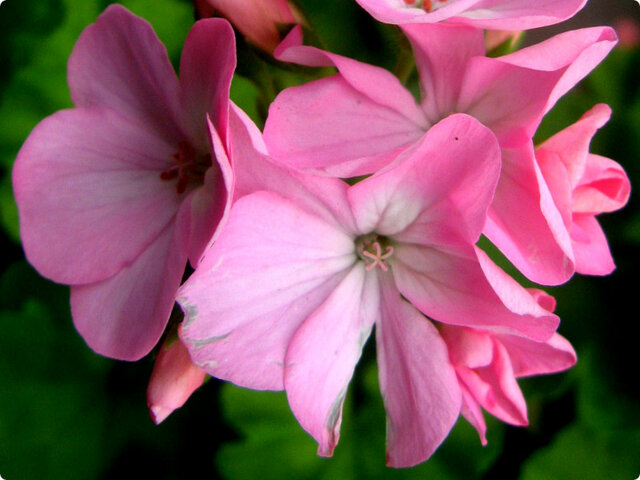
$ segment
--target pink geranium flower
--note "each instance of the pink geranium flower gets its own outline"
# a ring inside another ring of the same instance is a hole
[[[519,336],[499,334],[463,327],[445,325],[440,328],[440,332],[447,345],[451,361],[455,368],[462,394],[462,415],[476,428],[482,443],[486,445],[486,425],[482,413],[482,408],[506,423],[523,426],[528,424],[526,402],[515,379],[528,376],[559,372],[573,366],[576,361],[576,354],[571,346],[563,337],[556,333],[545,342],[539,342]],[[533,290],[532,294],[544,308],[553,311],[555,307],[555,300],[544,292]]]
[[[499,147],[492,133],[468,115],[454,115],[436,124],[415,146],[405,152],[394,165],[351,187],[341,180],[288,171],[271,162],[256,127],[234,110],[230,120],[235,179],[235,201],[223,230],[194,273],[179,290],[178,300],[186,314],[181,335],[195,363],[209,374],[252,389],[285,390],[293,412],[301,424],[319,443],[319,455],[331,455],[337,442],[346,390],[366,340],[375,324],[380,382],[388,418],[388,464],[399,468],[425,461],[444,439],[460,414],[461,396],[456,375],[437,329],[424,315],[441,322],[546,341],[557,328],[558,318],[538,305],[528,292],[503,272],[474,246],[483,227],[500,171]]]
[[[571,17],[585,5],[586,0],[539,0],[535,1],[523,0],[355,0],[380,22],[395,24],[422,23],[432,23],[448,20],[454,22],[468,24],[481,28],[507,30],[518,30],[529,29],[558,23]]]
[[[390,163],[402,151],[417,142],[432,125],[454,112],[464,112],[478,119],[496,134],[502,149],[502,172],[484,233],[527,277],[539,283],[556,284],[566,281],[574,272],[574,260],[569,236],[536,164],[532,138],[543,116],[557,100],[599,63],[616,43],[615,31],[607,27],[578,30],[558,35],[544,42],[498,58],[485,58],[483,31],[465,25],[414,24],[402,26],[413,47],[423,95],[420,106],[394,76],[384,69],[302,45],[301,31],[295,28],[275,53],[279,59],[311,66],[336,66],[338,74],[281,92],[270,108],[264,134],[269,150],[277,160],[295,168],[308,169],[343,177],[369,174]]]
[[[302,16],[289,0],[194,0],[201,16],[209,16],[213,13],[219,14],[230,20],[233,24],[247,40],[266,51],[272,52],[282,39],[280,29],[283,26],[302,23]]]
[[[179,81],[165,51],[149,24],[118,5],[110,6],[80,37],[67,64],[69,84],[75,108],[55,113],[37,125],[20,150],[13,172],[13,184],[20,217],[21,236],[28,261],[45,277],[71,286],[71,311],[76,328],[95,351],[114,358],[134,360],[148,353],[164,331],[188,258],[195,267],[224,212],[228,193],[225,181],[228,168],[218,163],[219,153],[212,148],[209,129],[217,130],[221,138],[227,139],[228,93],[235,62],[233,30],[224,19],[208,19],[196,23],[187,37],[181,60]]]
[[[613,160],[597,155],[589,153],[589,145],[595,132],[609,120],[612,110],[606,105],[600,104],[593,107],[577,122],[558,133],[546,141],[536,149],[536,158],[557,207],[570,234],[576,265],[576,271],[583,274],[604,275],[611,273],[615,267],[604,233],[598,223],[596,215],[617,210],[623,207],[629,199],[630,191],[630,182],[622,167]]]

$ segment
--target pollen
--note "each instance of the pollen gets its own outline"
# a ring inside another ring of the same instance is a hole
[[[426,12],[430,12],[439,8],[443,6],[449,0],[404,0],[404,3],[409,7],[416,8],[420,8],[426,11]]]

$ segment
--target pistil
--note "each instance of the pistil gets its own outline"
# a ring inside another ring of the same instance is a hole
[[[394,248],[389,243],[387,238],[376,234],[372,234],[361,237],[356,240],[356,246],[357,252],[360,257],[365,263],[367,272],[377,267],[386,273],[389,269],[386,260],[392,256],[394,252]]]
[[[212,165],[212,159],[209,153],[203,155],[196,152],[192,146],[187,141],[181,141],[178,146],[180,150],[171,156],[175,164],[160,173],[160,179],[168,181],[177,178],[176,186],[176,190],[178,194],[184,193],[189,185],[200,185],[204,183],[204,177],[206,172]]]

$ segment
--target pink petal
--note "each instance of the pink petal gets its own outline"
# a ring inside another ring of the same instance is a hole
[[[556,333],[546,342],[534,342],[524,338],[510,335],[502,335],[499,337],[501,342],[507,350],[509,355],[515,376],[520,377],[543,374],[554,373],[568,369],[576,363],[576,353],[568,341]]]
[[[576,272],[589,275],[608,275],[615,269],[615,265],[613,261],[606,237],[596,218],[592,215],[576,214],[573,217],[572,236],[574,253],[576,260]]]
[[[351,176],[371,173],[389,161],[379,155],[396,151],[418,139],[428,127],[424,114],[411,95],[392,74],[383,69],[311,47],[302,46],[301,29],[295,28],[274,53],[279,60],[314,66],[335,66],[340,71],[338,75],[284,90],[271,105],[265,129],[265,140],[270,152],[278,161],[295,168],[327,170],[336,175]],[[359,128],[364,120],[368,124],[366,129]]]
[[[484,224],[486,211],[492,199],[500,168],[499,148],[493,134],[473,118],[458,113],[449,117],[431,128],[417,145],[403,154],[393,166],[353,186],[347,193],[361,234],[375,232],[380,235],[393,236],[395,241],[417,243],[427,245],[450,245],[476,243]]]
[[[137,360],[147,354],[158,341],[163,332],[174,304],[175,294],[181,281],[186,261],[186,249],[176,229],[171,226],[166,229],[132,264],[124,268],[114,276],[101,282],[71,287],[71,310],[76,328],[91,348],[98,353],[113,358],[125,360]]]
[[[589,213],[596,214],[618,210],[626,204],[630,195],[630,182],[623,168],[613,160],[598,155],[590,154],[587,158],[585,171],[573,193],[573,211],[577,213]]]
[[[160,173],[172,163],[171,156],[175,148],[143,124],[136,124],[112,111],[94,108],[61,111],[42,121],[33,131],[20,151],[13,172],[13,183],[20,215],[21,234],[27,258],[45,276],[61,283],[80,284],[104,280],[134,262],[141,252],[149,247],[174,219],[182,198],[176,194],[174,184],[160,179]]]
[[[203,150],[209,149],[208,138],[207,114],[226,145],[227,139],[227,128],[229,104],[229,93],[232,75],[236,65],[235,46],[235,39],[232,27],[226,20],[213,18],[197,21],[186,38],[181,57],[180,70],[181,101],[187,128],[192,137],[192,142]]]
[[[549,111],[560,97],[572,88],[603,60],[617,42],[617,37],[614,30],[609,27],[593,27],[561,33],[543,42],[517,51],[506,56],[500,57],[500,61],[525,68],[550,72],[561,72],[561,76],[548,99],[545,111]]]
[[[526,0],[480,0],[460,16],[453,20],[470,24],[478,28],[508,30],[520,30],[531,29],[558,23],[575,15],[585,4],[587,0],[538,0],[534,2]]]
[[[301,209],[323,219],[337,228],[349,232],[355,232],[356,228],[352,213],[346,197],[348,185],[343,181],[333,178],[323,178],[294,171],[276,164],[266,153],[266,147],[262,140],[262,136],[253,122],[238,108],[234,106],[231,111],[230,119],[231,141],[231,155],[235,180],[234,187],[234,199],[262,190],[268,190],[292,201]]]
[[[490,366],[475,370],[460,368],[456,369],[458,374],[477,402],[487,411],[501,420],[514,425],[528,425],[526,402],[516,381],[506,348],[496,340],[494,346],[494,361]]]
[[[534,282],[551,285],[559,284],[568,280],[574,271],[574,261],[570,239],[567,228],[535,161],[532,144],[527,139],[522,146],[502,150],[503,166],[494,201],[488,215],[488,219],[484,232],[487,236],[522,273]]]
[[[228,215],[232,201],[234,185],[234,175],[227,154],[217,131],[209,119],[207,119],[212,145],[209,150],[213,152],[214,161],[212,167],[207,170],[204,180],[204,184],[193,192],[191,196],[186,201],[189,205],[189,218],[188,222],[189,240],[189,258],[192,266],[196,268],[205,249],[214,242]]]
[[[449,2],[440,8],[431,12],[428,12],[421,8],[412,8],[407,6],[403,0],[356,0],[361,6],[380,22],[393,24],[426,23],[433,23],[442,21],[461,13],[470,8],[480,0],[460,0]]]
[[[342,408],[348,386],[374,322],[379,315],[379,289],[376,273],[366,273],[363,263],[359,262],[341,282],[322,305],[317,308],[304,322],[293,337],[286,354],[284,382],[291,409],[303,428],[318,442],[318,455],[331,456],[338,441],[342,414]]]
[[[547,340],[557,328],[558,318],[540,307],[530,294],[480,253],[475,253],[471,247],[450,249],[398,244],[395,249],[391,263],[391,270],[401,293],[427,316],[440,322],[455,325],[484,328],[497,332],[520,334],[536,340]]]
[[[185,312],[182,337],[195,363],[212,375],[247,387],[261,389],[281,389],[285,353],[292,336],[302,323],[328,296],[356,259],[352,238],[316,216],[305,212],[294,203],[273,193],[258,192],[239,199],[231,209],[228,220],[216,241],[204,256],[198,268],[179,291],[178,300]]]
[[[460,383],[460,388],[462,392],[462,401],[461,414],[477,431],[482,445],[486,446],[488,442],[486,436],[487,427],[484,418],[481,407],[475,399],[464,383]]]
[[[540,171],[566,228],[570,230],[572,221],[572,192],[573,188],[571,184],[570,172],[562,161],[560,161],[560,156],[557,152],[543,148],[538,148],[535,153],[536,160]],[[509,158],[514,156],[512,152]]]
[[[444,440],[455,423],[460,412],[461,394],[455,372],[449,361],[446,346],[435,327],[412,306],[401,298],[390,277],[382,275],[382,317],[377,326],[376,336],[380,386],[387,414],[387,465],[394,467],[408,467],[425,461]]]
[[[403,25],[402,30],[411,42],[420,79],[422,91],[422,105],[431,123],[435,123],[455,111],[468,61],[475,56],[484,56],[484,40],[482,31],[468,26],[445,24],[416,24]]]
[[[487,367],[492,361],[494,351],[492,338],[490,334],[477,330],[459,327],[454,327],[447,325],[442,325],[440,328],[440,333],[446,343],[451,361],[454,366],[463,366],[471,368]]]
[[[147,402],[152,418],[156,424],[161,423],[176,409],[181,407],[196,389],[201,386],[206,376],[204,372],[193,364],[186,349],[179,340],[174,338],[166,341],[161,348],[156,359],[147,390]]]
[[[607,123],[611,115],[611,110],[607,105],[598,104],[587,112],[575,123],[557,133],[540,145],[536,150],[536,157],[550,157],[556,162],[560,162],[568,172],[572,188],[577,186],[585,171],[591,140],[597,131]]]
[[[180,126],[179,83],[164,47],[148,22],[134,15],[120,5],[111,5],[98,18],[96,23],[86,28],[78,40],[68,62],[68,80],[72,98],[76,107],[108,107],[160,134],[167,142],[177,144],[186,132],[181,132]]]

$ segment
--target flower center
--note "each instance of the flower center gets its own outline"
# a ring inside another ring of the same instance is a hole
[[[393,255],[394,249],[386,237],[375,234],[369,234],[356,238],[356,251],[360,258],[365,262],[367,272],[377,267],[386,273],[389,269],[386,260]]]
[[[177,178],[176,187],[177,194],[181,194],[185,192],[188,186],[193,185],[199,186],[203,184],[206,171],[212,166],[212,159],[209,153],[203,155],[196,152],[192,146],[186,141],[179,142],[179,151],[171,156],[175,164],[160,173],[160,179],[169,181]]]
[[[448,0],[404,0],[405,4],[409,7],[416,8],[421,8],[428,12],[433,11],[445,5]]]

